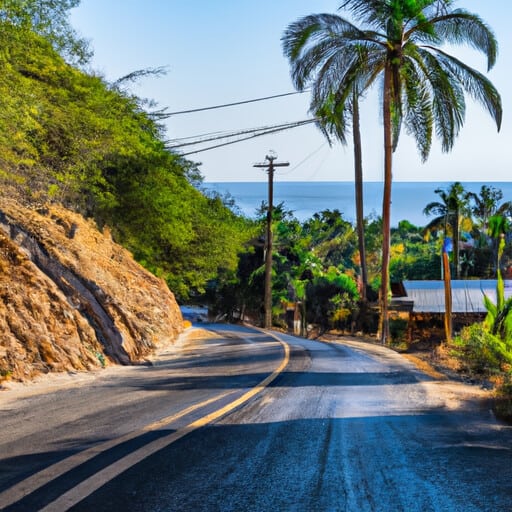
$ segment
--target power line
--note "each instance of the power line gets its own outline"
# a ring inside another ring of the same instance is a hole
[[[305,125],[316,121],[316,119],[310,119],[302,121],[287,124],[265,130],[258,133],[252,133],[251,135],[232,141],[230,141],[215,145],[209,147],[180,154],[180,156],[186,156],[210,150],[240,142],[261,136]],[[225,136],[220,138],[226,138]]]
[[[289,174],[294,171],[298,168],[315,155],[327,145],[328,143],[329,142],[325,141],[316,149],[310,153],[302,160],[287,172],[280,173],[283,175]]]
[[[193,136],[181,139],[172,139],[167,142],[167,149],[175,149],[204,143],[228,138],[261,132],[266,132],[270,130],[273,132],[281,129],[286,129],[314,121],[314,118],[300,121],[290,122],[281,124],[248,129],[237,130],[221,132],[215,132],[208,134],[198,135],[196,140],[189,140],[194,138]],[[190,142],[180,142],[187,140]]]
[[[229,103],[206,107],[196,108],[187,110],[171,112],[170,113],[162,112],[155,113],[156,117],[163,119],[175,115],[187,114],[192,113],[216,109],[223,108],[245,104],[262,101],[282,97],[299,94],[302,94],[309,91],[307,90],[303,90],[275,95],[242,101]]]
[[[231,133],[231,131],[219,131],[221,130],[214,132],[209,132],[197,135],[175,138],[166,140],[165,143],[169,143],[173,144],[176,143],[180,143],[183,141],[187,141],[193,139],[198,139],[202,137],[220,136],[222,134]]]

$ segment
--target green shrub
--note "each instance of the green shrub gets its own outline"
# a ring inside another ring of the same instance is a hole
[[[408,321],[404,319],[399,318],[389,319],[389,325],[390,335],[393,342],[401,342],[405,340],[407,332],[408,325]]]
[[[453,353],[461,362],[463,367],[471,372],[482,375],[489,375],[498,373],[503,370],[503,365],[512,363],[512,354],[508,349],[506,344],[498,337],[489,332],[483,323],[479,323],[468,326],[462,329],[461,333],[453,341]]]
[[[497,388],[494,403],[494,411],[498,418],[512,423],[512,374],[509,368],[509,370],[503,377]]]

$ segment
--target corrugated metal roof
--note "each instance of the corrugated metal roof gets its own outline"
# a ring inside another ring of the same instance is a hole
[[[485,313],[486,311],[483,301],[483,294],[487,295],[492,302],[496,303],[496,280],[451,280],[452,296],[452,313]],[[403,283],[408,299],[412,299],[414,303],[413,312],[436,313],[445,313],[444,282],[441,280],[435,281],[404,281]],[[512,296],[512,281],[505,279],[505,298]]]

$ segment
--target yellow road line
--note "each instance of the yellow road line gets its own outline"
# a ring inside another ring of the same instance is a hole
[[[290,355],[289,345],[273,334],[267,333],[281,344],[284,350],[283,360],[276,370],[257,385],[237,399],[223,407],[192,422],[181,429],[149,443],[106,467],[68,491],[42,509],[41,512],[61,512],[70,508],[108,482],[137,463],[185,436],[191,432],[216,420],[243,404],[262,391],[279,376],[289,363]],[[26,495],[98,454],[118,444],[136,437],[143,432],[155,430],[180,418],[198,409],[221,399],[235,392],[231,390],[187,408],[173,415],[148,425],[141,430],[101,444],[74,455],[45,469],[17,484],[0,495],[0,509],[20,500]]]
[[[0,494],[0,510],[9,505],[21,499],[39,488],[99,454],[112,448],[122,443],[135,438],[146,432],[156,430],[163,426],[179,419],[199,409],[234,393],[234,391],[230,390],[199,403],[188,407],[174,414],[148,425],[141,429],[99,444],[70,456],[34,474]]]
[[[68,491],[42,509],[41,512],[61,512],[70,508],[97,490],[107,482],[113,479],[139,462],[162,449],[182,438],[193,431],[206,425],[223,416],[243,404],[262,391],[273,381],[274,381],[289,363],[290,353],[289,345],[275,336],[270,334],[275,339],[284,347],[284,358],[278,368],[270,375],[253,388],[234,401],[215,411],[196,420],[178,431],[156,440],[138,449],[95,474]]]

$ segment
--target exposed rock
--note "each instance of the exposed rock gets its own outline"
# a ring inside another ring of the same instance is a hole
[[[129,364],[139,360],[156,348],[172,343],[183,328],[183,318],[173,295],[162,280],[155,277],[134,261],[129,252],[113,242],[109,233],[100,233],[93,223],[76,214],[57,206],[51,206],[38,210],[22,207],[14,201],[2,199],[0,210],[0,381],[4,376],[25,381],[41,372],[90,369],[111,362]]]

